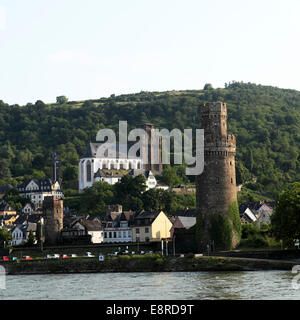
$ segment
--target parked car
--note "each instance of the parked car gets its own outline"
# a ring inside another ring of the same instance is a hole
[[[12,261],[17,261],[17,257],[12,257]]]
[[[60,255],[58,254],[48,254],[47,257],[49,259],[56,259],[60,257]]]
[[[7,256],[3,256],[2,260],[3,258],[3,261],[9,261],[9,258]]]
[[[28,260],[32,260],[32,257],[28,256],[23,256],[23,259]]]
[[[94,255],[90,252],[86,252],[84,256],[87,257],[95,257],[95,255]]]
[[[70,257],[73,258],[77,257],[77,254],[71,254]]]
[[[68,258],[68,255],[64,254],[63,255],[62,253],[61,258],[66,259],[64,258]]]

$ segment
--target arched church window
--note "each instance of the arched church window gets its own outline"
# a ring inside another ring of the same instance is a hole
[[[86,167],[86,171],[87,175],[86,173],[87,178],[87,182],[91,182],[91,165],[90,161],[88,161]]]

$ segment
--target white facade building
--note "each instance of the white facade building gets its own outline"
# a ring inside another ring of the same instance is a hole
[[[59,199],[63,197],[63,194],[59,183],[57,180],[54,184],[51,179],[47,178],[48,179],[32,179],[28,181],[23,182],[21,185],[17,186],[17,189],[20,194],[21,195],[25,197],[30,199],[33,204],[43,205],[42,204],[46,196],[53,196]]]
[[[22,226],[17,226],[13,229],[12,234],[12,238],[10,242],[11,245],[19,245],[26,241],[26,237],[23,231],[23,230]]]
[[[100,181],[104,181],[112,185],[121,180],[122,176],[129,174],[134,175],[143,174],[146,179],[147,190],[156,187],[157,182],[151,171],[145,171],[143,168],[143,163],[142,159],[138,157],[134,158],[128,158],[119,151],[120,146],[116,145],[117,147],[116,158],[108,157],[98,157],[97,152],[102,144],[100,143],[90,143],[81,158],[79,164],[79,192],[82,192],[85,188],[93,186],[94,183]]]
[[[121,228],[105,228],[104,231],[104,243],[115,243],[128,242],[132,242],[132,232],[131,228],[125,227],[126,228],[119,227]]]
[[[99,244],[103,242],[104,234],[102,227],[100,222],[96,221],[90,221],[83,219],[81,219],[81,220],[75,223],[73,227],[75,229],[80,230],[91,236],[91,243],[95,244]]]

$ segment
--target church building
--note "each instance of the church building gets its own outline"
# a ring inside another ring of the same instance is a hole
[[[156,187],[157,183],[153,173],[158,174],[162,172],[161,156],[159,159],[159,164],[154,167],[150,162],[144,161],[144,154],[147,154],[151,160],[152,151],[150,141],[151,141],[151,134],[154,134],[154,125],[147,124],[138,126],[138,128],[144,129],[148,136],[148,143],[143,146],[140,151],[140,154],[135,157],[129,157],[127,156],[130,143],[127,144],[126,148],[120,144],[112,145],[112,149],[115,147],[116,154],[115,157],[110,157],[108,151],[102,156],[98,155],[99,148],[105,143],[95,142],[90,142],[87,148],[81,158],[79,164],[79,192],[82,192],[86,188],[91,187],[96,181],[105,181],[112,185],[121,180],[122,176],[129,174],[135,176],[142,174],[146,179],[147,190]],[[127,150],[127,154],[121,153],[123,149]],[[143,152],[143,148],[147,148],[147,153]]]

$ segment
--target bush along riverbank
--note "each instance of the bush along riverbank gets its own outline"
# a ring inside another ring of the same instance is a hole
[[[203,271],[249,271],[272,270],[291,270],[295,263],[291,261],[274,260],[243,258],[221,257],[192,257],[188,256],[184,257],[165,257],[158,255],[152,255],[150,256],[142,256],[138,257],[124,256],[107,258],[103,261],[98,261],[98,258],[51,259],[47,260],[40,259],[25,261],[9,261],[1,263],[8,275],[27,274],[46,274],[69,273],[99,273],[122,272],[180,272]]]

